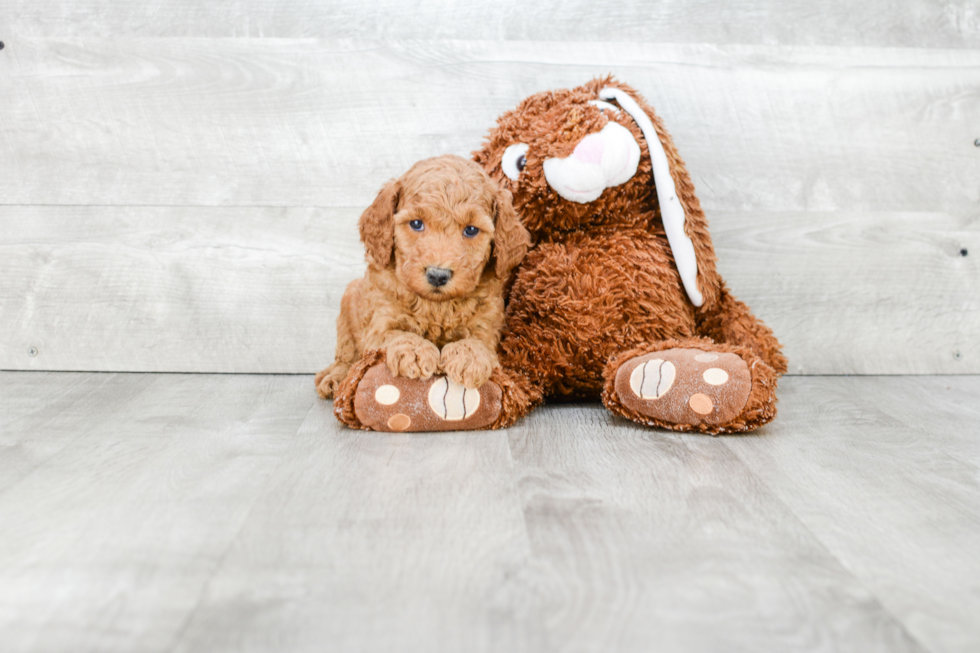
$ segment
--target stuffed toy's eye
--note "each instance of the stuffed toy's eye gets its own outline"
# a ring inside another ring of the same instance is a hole
[[[480,233],[480,229],[471,225],[464,228],[463,232],[464,236],[470,238],[474,237]]]
[[[424,223],[420,220],[413,220],[408,223],[410,227],[413,231],[420,232],[424,230]]]
[[[522,143],[509,146],[504,152],[501,163],[502,169],[505,175],[512,180],[517,180],[526,164],[526,154],[529,148],[527,144]]]
[[[607,110],[613,113],[619,113],[619,109],[615,106],[607,102],[599,100],[593,100],[588,102],[601,110],[604,114]]]

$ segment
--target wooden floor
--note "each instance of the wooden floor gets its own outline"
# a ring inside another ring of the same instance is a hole
[[[330,403],[316,400],[309,376],[112,374],[9,372],[0,375],[0,636],[3,651],[726,651],[980,651],[980,376],[784,378],[778,420],[755,435],[723,438],[673,434],[636,427],[594,406],[547,406],[513,429],[498,432],[386,435],[344,429],[332,418]]]

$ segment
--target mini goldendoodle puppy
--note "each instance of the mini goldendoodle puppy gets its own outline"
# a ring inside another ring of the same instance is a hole
[[[381,350],[391,375],[404,379],[427,379],[440,371],[455,385],[474,390],[485,384],[498,364],[496,351],[504,318],[504,286],[511,271],[526,253],[530,237],[515,215],[510,192],[501,188],[478,164],[457,156],[447,155],[418,162],[400,178],[387,183],[359,220],[360,237],[366,247],[367,275],[350,283],[341,301],[335,362],[315,376],[316,388],[323,399],[333,397],[353,366],[368,352],[379,358]],[[388,385],[381,393],[386,397],[401,396],[407,389]],[[418,423],[415,428],[397,430],[431,430]]]

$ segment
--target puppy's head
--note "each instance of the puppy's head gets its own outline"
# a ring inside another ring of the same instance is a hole
[[[389,182],[360,218],[359,226],[369,265],[380,270],[392,267],[398,280],[417,295],[432,300],[445,300],[464,296],[475,289],[485,272],[504,279],[525,255],[530,236],[516,218],[510,192],[502,188],[475,163],[452,154],[420,161],[400,178]]]

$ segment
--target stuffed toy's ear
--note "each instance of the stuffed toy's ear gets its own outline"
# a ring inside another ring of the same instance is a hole
[[[720,280],[715,269],[715,257],[706,222],[687,170],[663,124],[650,107],[631,90],[614,86],[607,86],[599,91],[599,99],[616,101],[640,127],[648,146],[663,225],[686,292],[694,305],[700,307],[706,303],[713,304],[718,295]]]
[[[360,233],[360,238],[366,249],[367,260],[369,265],[378,269],[384,269],[391,263],[394,249],[394,222],[393,217],[398,205],[400,190],[399,184],[395,179],[387,183],[372,203],[361,215],[358,225]]]
[[[513,205],[512,195],[509,190],[500,187],[495,202],[495,217],[493,245],[493,254],[496,260],[495,265],[495,273],[498,278],[505,279],[510,272],[524,257],[531,240],[527,231],[517,218]]]

